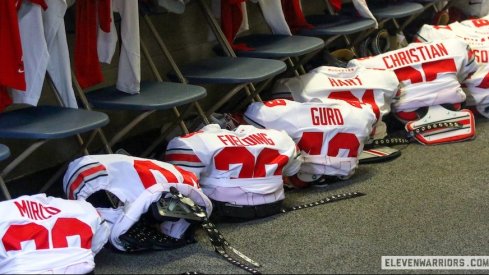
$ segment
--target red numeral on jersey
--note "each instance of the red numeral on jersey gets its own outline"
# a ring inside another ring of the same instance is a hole
[[[264,105],[268,107],[282,106],[286,106],[286,101],[282,99],[274,99],[276,100],[272,100],[264,102]]]
[[[282,155],[276,149],[264,148],[259,154],[256,159],[254,155],[245,147],[226,147],[214,156],[214,160],[216,169],[226,171],[230,170],[230,164],[241,164],[241,169],[238,178],[249,178],[266,177],[266,165],[277,164],[277,167],[273,175],[282,175],[282,168],[287,164],[289,160],[288,156]]]
[[[456,73],[457,71],[456,65],[453,59],[446,59],[442,60],[439,60],[428,62],[422,64],[422,72],[410,66],[397,69],[394,70],[397,76],[399,81],[410,81],[411,84],[418,83],[423,81],[428,82],[432,81],[437,79],[439,73]],[[424,78],[422,77],[424,73]]]
[[[34,241],[37,250],[50,248],[49,240],[51,237],[53,248],[64,248],[69,247],[67,236],[79,236],[81,247],[90,250],[93,234],[90,226],[84,222],[76,218],[58,218],[51,230],[51,236],[48,228],[36,223],[30,223],[19,225],[11,224],[2,238],[2,241],[5,251],[17,251],[22,249],[21,243],[25,241]]]
[[[164,177],[168,183],[179,183],[177,176],[171,171],[162,167],[155,163],[150,160],[134,160],[134,168],[137,172],[145,189],[149,188],[157,183],[156,177],[154,175],[152,171],[156,171],[160,173]],[[198,181],[196,175],[188,171],[179,168],[175,166],[176,169],[182,174],[183,178],[183,183],[194,186],[198,187]]]
[[[484,78],[478,86],[475,87],[486,89],[489,88],[489,73],[485,75]]]
[[[349,150],[348,157],[358,157],[358,150],[360,146],[360,142],[354,134],[350,133],[338,133],[329,141],[328,145],[327,156],[334,157],[338,156],[340,149],[345,149]],[[323,149],[324,133],[322,132],[304,132],[297,146],[303,151],[310,155],[320,155]]]
[[[489,24],[489,20],[485,19],[475,19],[471,20],[475,27],[481,27],[488,26]]]
[[[358,108],[362,108],[361,104],[369,104],[372,108],[374,112],[377,119],[380,117],[380,111],[378,106],[375,100],[374,93],[375,92],[371,89],[366,89],[361,101],[356,97],[353,95],[351,91],[343,91],[331,92],[328,97],[333,99],[337,99],[346,101],[347,102],[351,105]]]

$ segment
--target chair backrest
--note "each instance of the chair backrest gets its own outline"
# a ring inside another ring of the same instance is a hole
[[[173,78],[177,79],[176,75],[180,72],[183,77],[192,84],[200,84],[204,85],[209,84],[229,84],[234,86],[225,96],[219,98],[217,102],[206,111],[206,116],[210,116],[214,112],[220,108],[232,98],[239,90],[245,90],[246,96],[243,101],[254,100],[261,100],[258,94],[264,88],[256,88],[254,83],[268,84],[272,81],[274,76],[285,71],[286,65],[282,61],[253,58],[238,58],[236,54],[223,33],[219,25],[205,1],[198,0],[197,3],[199,9],[212,32],[224,52],[225,56],[217,56],[211,53],[207,56],[201,55],[198,59],[179,66],[179,70],[175,70],[172,74]],[[171,55],[167,49],[160,34],[152,22],[150,15],[146,13],[143,15],[143,19],[148,26],[152,35],[167,58],[171,59]]]

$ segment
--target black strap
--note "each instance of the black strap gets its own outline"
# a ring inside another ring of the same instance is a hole
[[[240,268],[253,274],[261,274],[261,272],[251,266],[260,267],[261,265],[247,256],[240,252],[229,244],[229,243],[219,231],[214,224],[210,221],[206,215],[203,219],[201,225],[207,234],[211,243],[213,246],[215,251],[220,255],[226,260],[234,265],[238,266]],[[197,204],[189,205],[190,209],[199,216],[203,213],[207,213],[204,209]],[[170,191],[173,196],[181,201],[184,198],[174,186],[170,187]],[[242,260],[247,262],[243,264]],[[243,260],[238,259],[240,258]]]
[[[219,231],[213,223],[208,218],[206,214],[202,221],[201,226],[206,232],[212,245],[213,245],[215,251],[227,261],[240,268],[253,274],[262,274],[254,267],[260,267],[261,265],[239,251],[229,244],[229,243]],[[302,209],[305,209],[325,204],[362,196],[366,193],[356,192],[351,192],[349,193],[337,194],[319,200],[314,202],[299,205],[291,207],[280,208],[278,212],[280,214]],[[191,204],[193,205],[188,205],[192,211],[198,216],[202,216],[202,213],[206,213],[204,209],[197,204]],[[170,187],[170,191],[175,198],[180,200],[184,198],[174,186]],[[277,204],[273,204],[274,208]]]
[[[281,211],[282,205],[283,200],[278,201],[271,203],[259,205],[238,205],[232,204],[225,202],[220,201],[212,200],[213,206],[213,210],[212,217],[216,223],[216,221],[233,221],[240,222],[248,220],[263,218],[277,214]]]
[[[309,208],[329,203],[331,203],[339,201],[366,195],[365,193],[357,192],[349,192],[351,193],[346,193],[333,195],[319,200],[311,203],[308,203],[294,206],[285,208],[282,208],[280,213],[285,213],[297,210]]]
[[[410,143],[409,139],[402,137],[385,137],[387,138],[379,139],[375,139],[370,142],[371,143],[365,144],[364,149],[371,149],[380,146],[392,146],[397,145],[408,144]]]

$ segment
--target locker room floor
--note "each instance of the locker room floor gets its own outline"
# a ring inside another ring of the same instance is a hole
[[[489,121],[479,118],[476,122],[477,134],[476,139],[468,142],[431,146],[416,144],[396,147],[402,150],[402,155],[391,162],[361,165],[355,175],[348,181],[326,188],[314,188],[286,193],[286,206],[314,201],[333,194],[354,191],[366,192],[366,196],[244,223],[221,223],[217,225],[229,242],[242,252],[262,264],[260,271],[266,274],[277,273],[393,273],[393,270],[381,270],[381,256],[422,255],[449,256],[489,255],[487,228],[489,217],[489,191],[487,187],[489,180]],[[176,250],[133,254],[120,254],[106,248],[97,255],[95,273],[127,274],[142,274],[198,272],[210,274],[240,274],[246,272],[230,264],[214,252],[205,234],[199,230],[198,243]],[[437,271],[425,271],[419,270],[415,273],[432,273]],[[460,273],[454,270],[441,273]],[[472,272],[464,269],[464,273]]]

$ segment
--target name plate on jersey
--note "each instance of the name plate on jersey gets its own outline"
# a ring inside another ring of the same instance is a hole
[[[430,106],[425,116],[418,120],[409,122],[406,124],[405,129],[419,142],[426,145],[430,145],[447,143],[463,141],[473,139],[475,136],[475,123],[473,114],[470,110],[464,109],[457,111],[452,111],[447,109],[440,105],[433,106]]]

